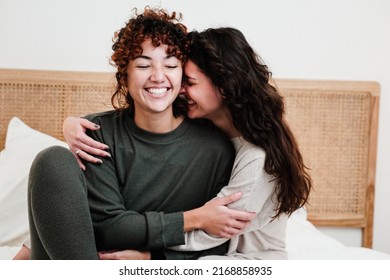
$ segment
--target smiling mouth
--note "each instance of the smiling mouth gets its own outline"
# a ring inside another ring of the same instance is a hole
[[[187,102],[188,105],[193,105],[197,103],[191,99],[186,95],[184,94],[180,94],[179,97]]]
[[[168,90],[168,88],[147,88],[149,89],[145,89],[153,96],[156,97],[160,97],[164,95]]]

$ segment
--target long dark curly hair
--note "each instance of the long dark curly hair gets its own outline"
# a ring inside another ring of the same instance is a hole
[[[264,149],[266,155],[264,168],[267,173],[273,176],[277,187],[275,189],[278,201],[275,218],[282,213],[290,214],[307,203],[312,184],[307,168],[304,163],[295,138],[284,117],[285,113],[284,102],[282,97],[274,86],[270,84],[272,74],[260,57],[256,53],[239,30],[229,27],[224,28],[211,28],[201,32],[196,31],[189,33],[191,44],[188,59],[192,60],[199,68],[212,82],[223,96],[232,116],[234,125],[241,133],[244,139]]]
[[[116,77],[117,83],[115,91],[111,98],[111,103],[116,110],[128,110],[134,116],[134,102],[128,90],[127,81],[127,69],[129,61],[142,54],[143,50],[141,45],[146,39],[151,39],[153,45],[157,47],[162,44],[168,46],[167,54],[176,56],[184,65],[187,56],[189,45],[187,27],[180,23],[182,16],[176,12],[168,13],[165,9],[153,8],[146,6],[142,14],[138,14],[137,9],[133,9],[134,16],[126,24],[122,29],[115,33],[113,40],[111,64],[117,68]],[[175,116],[185,114],[185,103],[184,105],[179,98],[174,101],[173,107]]]

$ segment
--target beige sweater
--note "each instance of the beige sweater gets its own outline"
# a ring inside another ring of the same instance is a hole
[[[240,137],[232,139],[236,152],[236,156],[229,184],[222,189],[218,195],[220,197],[239,192],[243,193],[242,198],[238,201],[229,205],[230,208],[252,212],[256,212],[257,216],[253,219],[251,223],[241,234],[231,239],[228,252],[225,256],[208,256],[202,259],[287,259],[287,254],[285,250],[287,215],[281,215],[278,219],[271,221],[275,213],[275,204],[276,198],[274,194],[274,184],[271,176],[264,171],[265,152],[260,148],[246,141]],[[222,244],[228,239],[211,236],[201,230],[196,230],[185,234],[186,245],[174,246],[170,249],[179,250],[201,250],[210,248]]]

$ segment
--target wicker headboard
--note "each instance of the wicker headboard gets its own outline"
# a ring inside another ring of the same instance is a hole
[[[286,99],[287,118],[298,140],[306,164],[311,170],[314,185],[314,189],[310,196],[308,208],[308,218],[314,225],[323,226],[356,227],[363,229],[362,246],[371,248],[373,235],[373,217],[377,140],[379,101],[379,84],[375,82],[280,80],[276,83]]]
[[[308,208],[309,219],[316,225],[328,226],[355,227],[362,228],[363,232],[362,246],[372,247],[373,212],[379,97],[379,84],[372,82],[321,81],[297,80],[276,80],[276,84],[285,97],[288,121],[297,137],[306,163],[311,169],[314,185],[314,189],[310,196]],[[109,73],[16,70],[0,69],[0,149],[3,149],[8,122],[13,116],[17,116],[30,126],[58,138],[62,139],[62,122],[66,116],[83,114],[111,109],[110,98],[113,91],[114,79],[113,74]]]
[[[70,72],[56,71],[16,70],[0,69],[0,150],[4,147],[7,126],[9,121],[13,116],[17,116],[28,125],[36,129],[60,139],[63,139],[62,130],[62,123],[66,116],[79,116],[84,114],[112,109],[110,98],[113,91],[114,83],[114,75],[109,73]]]

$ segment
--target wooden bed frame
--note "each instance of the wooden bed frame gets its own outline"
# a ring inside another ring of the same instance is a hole
[[[298,140],[305,161],[310,170],[315,185],[307,207],[309,220],[314,224],[320,226],[355,227],[362,229],[362,246],[371,248],[373,235],[373,216],[379,101],[379,84],[374,82],[292,80],[276,79],[275,83],[286,100],[287,119]],[[109,110],[112,108],[110,101],[115,82],[113,73],[72,72],[0,69],[0,149],[4,148],[7,127],[9,120],[16,115],[29,126],[62,140],[62,123],[65,117],[71,115],[77,116],[93,112]]]

